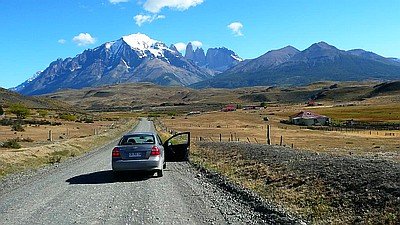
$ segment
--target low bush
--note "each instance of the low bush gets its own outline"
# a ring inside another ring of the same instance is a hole
[[[19,144],[17,139],[10,139],[8,140],[2,144],[2,147],[7,148],[17,149],[21,148],[21,145]]]
[[[12,131],[22,132],[25,131],[25,130],[21,124],[22,123],[13,123],[15,124],[11,125]]]
[[[61,119],[69,121],[75,121],[77,120],[77,116],[72,114],[60,114],[59,117]]]

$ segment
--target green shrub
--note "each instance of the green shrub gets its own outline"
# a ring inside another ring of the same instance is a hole
[[[94,122],[93,118],[84,118],[84,122],[87,123],[94,123]]]
[[[171,111],[166,114],[169,116],[176,116],[177,114],[177,112],[175,111]]]
[[[25,131],[25,130],[21,124],[22,123],[16,122],[11,126],[13,132],[14,131],[21,132]]]
[[[61,119],[69,121],[75,121],[77,120],[77,116],[72,114],[61,114],[59,115],[60,119]]]
[[[2,144],[2,147],[7,148],[17,149],[21,148],[21,146],[18,142],[17,139],[10,139],[8,140]]]
[[[4,114],[4,110],[0,104],[0,115],[3,115]]]
[[[23,119],[27,117],[30,113],[30,110],[24,105],[20,103],[17,103],[10,106],[10,112],[16,115],[18,119]]]
[[[46,110],[38,110],[38,113],[40,117],[44,118],[48,115],[48,111]]]

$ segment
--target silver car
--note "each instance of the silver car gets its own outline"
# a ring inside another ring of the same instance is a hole
[[[166,161],[185,161],[189,160],[190,132],[179,133],[172,136],[163,144],[158,134],[154,132],[135,132],[123,136],[116,147],[112,151],[112,169],[114,172],[127,171],[152,171],[157,172],[158,177],[163,177],[163,171],[166,167]]]
[[[165,167],[165,159],[164,148],[162,142],[160,138],[156,133],[152,132],[136,132],[131,134],[125,135],[121,138],[118,144],[112,151],[112,170],[116,172],[121,171],[153,171],[157,172],[158,177],[163,177],[163,170]]]

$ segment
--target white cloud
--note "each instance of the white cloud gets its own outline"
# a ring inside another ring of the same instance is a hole
[[[60,44],[65,44],[66,42],[66,40],[64,39],[59,39],[57,42]]]
[[[204,0],[146,0],[146,1],[143,6],[145,10],[154,13],[159,13],[162,8],[166,7],[183,11],[188,9],[188,8],[196,6],[203,3]]]
[[[130,0],[110,0],[108,1],[112,4],[118,4],[123,2],[127,2]]]
[[[182,42],[178,42],[180,43],[176,43],[174,44],[178,51],[180,52],[185,51],[186,47],[186,44]]]
[[[137,25],[140,26],[145,23],[150,23],[156,20],[160,19],[164,19],[166,17],[163,15],[147,15],[139,14],[135,16],[134,19],[135,20]]]
[[[197,41],[191,41],[192,45],[194,49],[199,48],[201,48],[203,44],[201,43],[203,42]]]
[[[97,40],[88,33],[80,33],[80,34],[74,37],[73,38],[72,40],[79,46],[84,46],[92,44],[94,44],[96,41]]]
[[[243,26],[243,24],[239,22],[234,22],[230,24],[227,27],[232,31],[235,36],[243,36],[243,34],[241,30],[242,30]]]

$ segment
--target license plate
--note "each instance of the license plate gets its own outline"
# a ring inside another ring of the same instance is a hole
[[[132,152],[134,153],[129,153],[129,157],[131,158],[135,158],[142,157],[142,153],[140,152]]]

